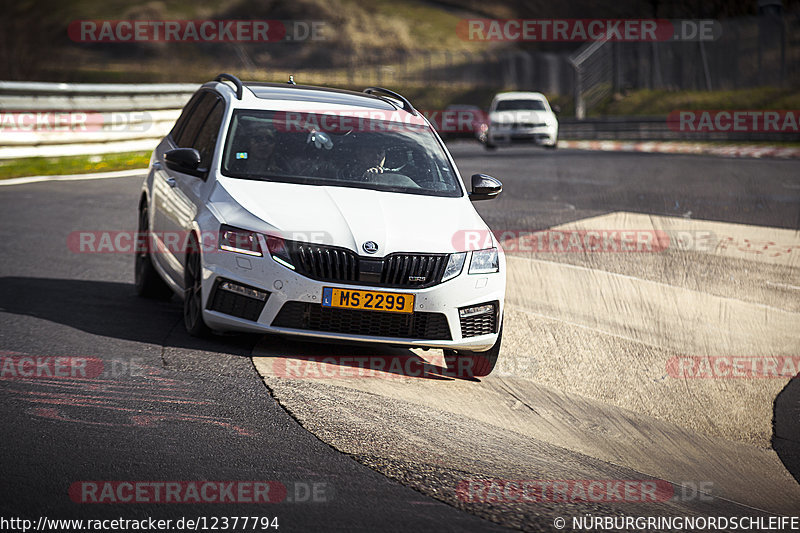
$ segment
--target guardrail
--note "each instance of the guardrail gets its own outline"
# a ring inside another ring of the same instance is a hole
[[[199,86],[194,84],[79,84],[0,81],[0,133],[0,160],[6,159],[43,156],[50,157],[152,150],[160,139],[169,131],[185,104]]]
[[[748,131],[718,131],[714,132],[692,131],[681,131],[671,128],[665,116],[627,116],[623,117],[610,117],[579,119],[559,119],[559,137],[564,139],[585,140],[619,140],[642,141],[743,142],[763,141],[767,142],[784,141],[795,142],[800,141],[800,134],[792,133]]]
[[[78,84],[0,81],[0,160],[26,157],[86,155],[152,150],[160,139],[168,133],[186,102],[199,86],[192,84]],[[800,141],[799,134],[752,132],[683,132],[670,129],[666,117],[610,117],[582,119],[560,119],[559,138],[576,140],[687,141]]]

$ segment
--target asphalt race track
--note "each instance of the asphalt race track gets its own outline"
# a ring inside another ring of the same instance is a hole
[[[89,378],[12,376],[4,367],[1,381],[3,452],[0,463],[8,493],[1,499],[2,515],[30,518],[160,518],[243,516],[278,517],[281,531],[488,531],[499,530],[554,531],[554,519],[584,516],[797,516],[800,504],[800,381],[791,379],[800,370],[800,164],[796,161],[512,148],[488,152],[466,141],[451,146],[463,177],[482,171],[504,181],[504,194],[497,200],[475,204],[488,224],[506,238],[509,284],[501,360],[492,376],[479,380],[457,379],[443,371],[441,352],[307,343],[269,336],[228,335],[200,341],[184,333],[180,301],[145,301],[134,295],[132,254],[75,252],[66,244],[74,231],[135,230],[137,194],[143,177],[0,186],[0,354],[7,359],[81,357],[103,371]],[[275,501],[219,503],[82,503],[75,484],[111,482],[270,481]],[[605,498],[489,496],[490,483],[568,481],[572,487],[598,480],[656,484],[663,490],[655,501],[624,494]],[[667,237],[669,243],[652,249],[596,250],[532,244],[528,233],[546,230],[550,238],[624,231],[640,237]],[[779,361],[767,377],[735,373],[730,363],[739,357],[753,365]]]

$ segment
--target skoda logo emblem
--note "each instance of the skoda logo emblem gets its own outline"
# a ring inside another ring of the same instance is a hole
[[[367,241],[363,243],[362,247],[365,252],[369,254],[373,254],[377,252],[378,250],[378,244],[373,241]]]

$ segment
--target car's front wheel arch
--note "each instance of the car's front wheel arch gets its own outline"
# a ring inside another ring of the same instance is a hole
[[[448,373],[456,376],[462,378],[485,377],[491,373],[495,367],[498,359],[501,345],[504,324],[501,323],[495,343],[488,351],[480,352],[444,349],[444,358]]]
[[[173,291],[161,277],[153,264],[151,246],[152,242],[150,234],[148,204],[144,194],[139,205],[135,255],[135,277],[134,284],[138,295],[146,298],[167,299],[172,297]]]
[[[210,331],[203,318],[203,259],[199,236],[196,232],[192,231],[186,241],[186,250],[184,266],[184,293],[183,310],[184,324],[188,333],[193,336],[202,337],[208,335]]]

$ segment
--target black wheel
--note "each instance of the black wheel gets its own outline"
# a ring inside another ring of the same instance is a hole
[[[183,312],[185,328],[190,335],[198,337],[205,337],[211,332],[202,317],[202,266],[200,249],[196,237],[192,236],[189,240],[184,271],[184,279],[185,283]]]
[[[497,149],[497,145],[486,142],[484,145],[485,149],[490,151],[495,150]]]
[[[160,276],[153,265],[150,253],[150,247],[148,211],[145,204],[140,210],[139,215],[137,246],[135,257],[135,285],[137,294],[142,297],[167,300],[172,297],[173,291]]]
[[[457,350],[444,349],[444,358],[449,373],[453,374],[457,377],[483,377],[489,375],[493,370],[496,365],[500,349],[503,329],[502,323],[496,342],[489,350],[482,352],[477,352],[462,350]]]

